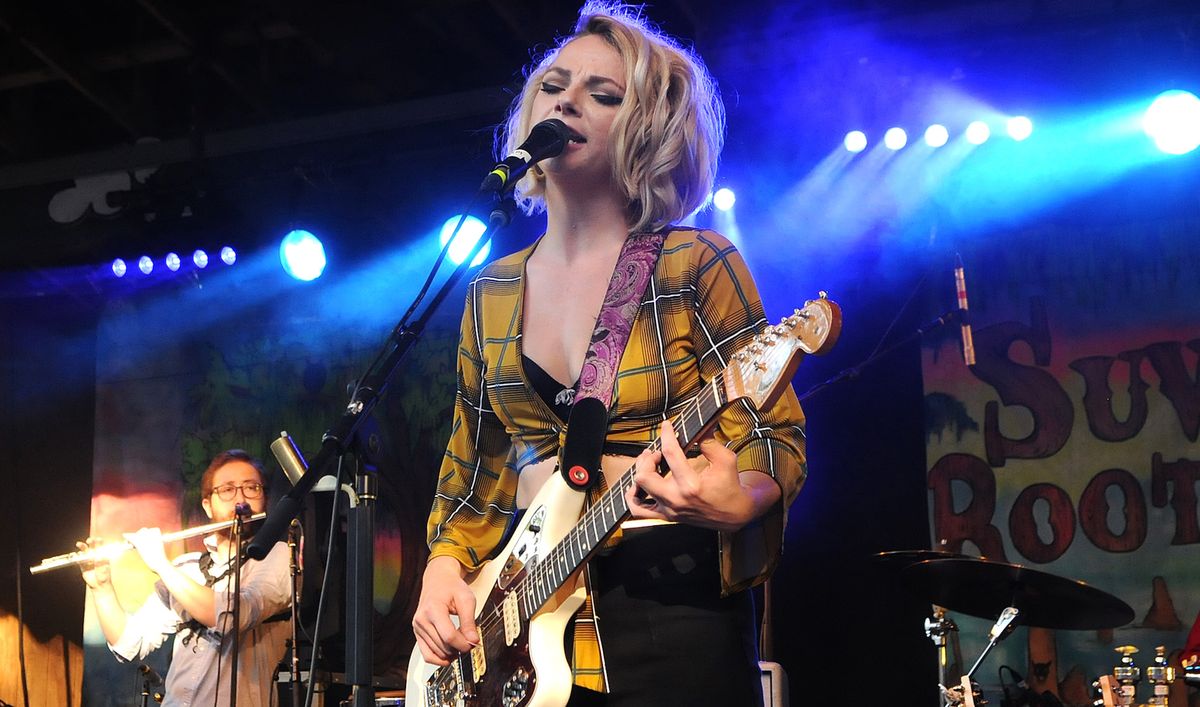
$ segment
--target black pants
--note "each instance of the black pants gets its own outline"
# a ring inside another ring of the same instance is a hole
[[[757,707],[762,704],[761,681],[756,647],[755,614],[752,595],[747,591],[721,599],[716,532],[684,525],[656,526],[627,536],[610,554],[593,559],[589,568],[610,693],[606,695],[575,688],[568,707],[704,706]]]

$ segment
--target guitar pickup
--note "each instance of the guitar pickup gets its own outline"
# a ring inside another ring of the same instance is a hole
[[[501,608],[505,634],[505,641],[507,645],[512,646],[520,634],[521,629],[519,607],[517,600],[518,594],[515,592],[511,592],[505,595]]]
[[[472,648],[470,654],[473,681],[477,683],[482,679],[487,667],[485,650],[482,640],[479,645]]]

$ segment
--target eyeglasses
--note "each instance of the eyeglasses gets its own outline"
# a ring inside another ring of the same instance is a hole
[[[230,501],[234,499],[237,491],[241,490],[243,498],[248,499],[256,499],[262,496],[264,487],[261,483],[253,482],[238,485],[228,484],[213,489],[211,493],[217,495],[222,501]]]

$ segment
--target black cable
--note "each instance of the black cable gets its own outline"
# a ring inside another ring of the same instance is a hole
[[[25,622],[23,607],[23,594],[21,549],[20,520],[20,514],[18,514],[15,536],[16,546],[16,591],[18,627],[18,660],[20,668],[22,690],[25,707],[29,707],[29,693],[26,664],[24,632]],[[20,497],[20,490],[17,495]]]
[[[439,253],[421,288],[393,330],[393,335],[406,327],[409,319],[417,309],[427,293],[448,253],[471,210],[486,192],[481,190],[474,195],[463,210],[460,217],[454,229]],[[384,357],[391,352],[387,347],[377,353],[375,357],[368,366],[366,370],[373,371]],[[351,399],[356,401],[361,383],[361,379],[354,381],[354,388],[351,394]]]
[[[217,648],[217,672],[214,693],[214,702],[213,707],[219,707],[219,693],[221,682],[221,676],[223,661],[223,653],[227,632],[223,631]],[[232,596],[228,590],[230,580],[226,579],[226,599],[225,614],[231,613]],[[232,562],[232,555],[227,552],[226,563],[226,567],[223,577],[228,579],[230,567]],[[220,617],[216,616],[216,623],[220,625]],[[215,592],[215,582],[213,589]],[[230,548],[232,551],[232,544]]]
[[[320,625],[327,592],[330,569],[332,562],[334,544],[334,533],[338,516],[338,509],[341,492],[343,465],[343,460],[340,456],[338,461],[328,538],[326,560],[319,595],[316,620],[314,622],[312,653],[310,657],[310,665],[305,702],[305,707],[311,707],[314,692],[316,664],[319,651]]]
[[[401,318],[397,328],[404,327],[407,323],[409,318],[414,312],[427,293],[441,265],[454,241],[469,215],[471,210],[485,193],[482,189],[474,195],[463,210],[459,220],[447,241],[443,246],[428,275],[422,287],[407,310]]]
[[[922,289],[925,282],[934,268],[931,265],[911,291],[903,305],[899,308],[875,347],[867,358],[873,358],[879,351],[917,294]]]

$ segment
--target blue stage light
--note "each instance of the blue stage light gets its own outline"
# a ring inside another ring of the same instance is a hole
[[[713,196],[713,204],[716,209],[723,211],[728,211],[733,208],[736,201],[736,195],[730,188],[721,188],[716,191]]]
[[[1033,131],[1033,123],[1027,116],[1017,116],[1007,119],[1006,128],[1009,135],[1015,141],[1023,141],[1029,137]]]
[[[113,273],[117,278],[121,278],[125,276],[127,272],[127,264],[122,258],[116,258],[112,263],[111,268]]]
[[[209,256],[203,249],[197,249],[193,254],[192,259],[197,268],[202,269],[206,268],[209,262]]]
[[[289,276],[302,281],[311,281],[321,276],[327,263],[325,251],[321,242],[316,236],[307,230],[297,229],[291,231],[282,239],[279,250],[282,266]]]
[[[474,247],[479,238],[486,232],[487,228],[482,221],[472,216],[468,216],[450,248],[448,256],[455,265],[461,264]],[[440,232],[440,245],[444,247],[462,216],[453,216],[444,223]],[[490,250],[490,241],[483,245],[471,264],[473,268],[484,262]]]
[[[227,265],[232,265],[236,262],[237,256],[236,252],[231,246],[223,246],[220,251],[220,259]]]
[[[907,134],[902,128],[894,127],[887,130],[884,137],[884,142],[885,146],[892,150],[901,150],[907,143]]]
[[[988,125],[982,121],[974,121],[968,125],[965,132],[965,136],[968,142],[975,145],[981,145],[989,139],[991,130]]]
[[[1180,155],[1190,152],[1200,146],[1200,98],[1189,92],[1181,90],[1172,90],[1159,94],[1144,114],[1142,123],[1145,133],[1152,138],[1159,150],[1167,154]]]
[[[938,124],[933,124],[927,128],[924,135],[924,139],[927,145],[935,148],[943,146],[947,143],[949,136],[948,130],[945,126]]]
[[[847,133],[843,142],[844,146],[849,152],[856,153],[863,151],[867,146],[868,142],[865,133],[861,131],[856,130]]]
[[[170,252],[165,257],[164,261],[166,266],[170,271],[175,272],[179,270],[181,263],[179,256],[175,252]]]
[[[148,256],[142,255],[138,261],[138,267],[141,272],[146,275],[150,275],[153,270],[154,265],[152,259]]]

